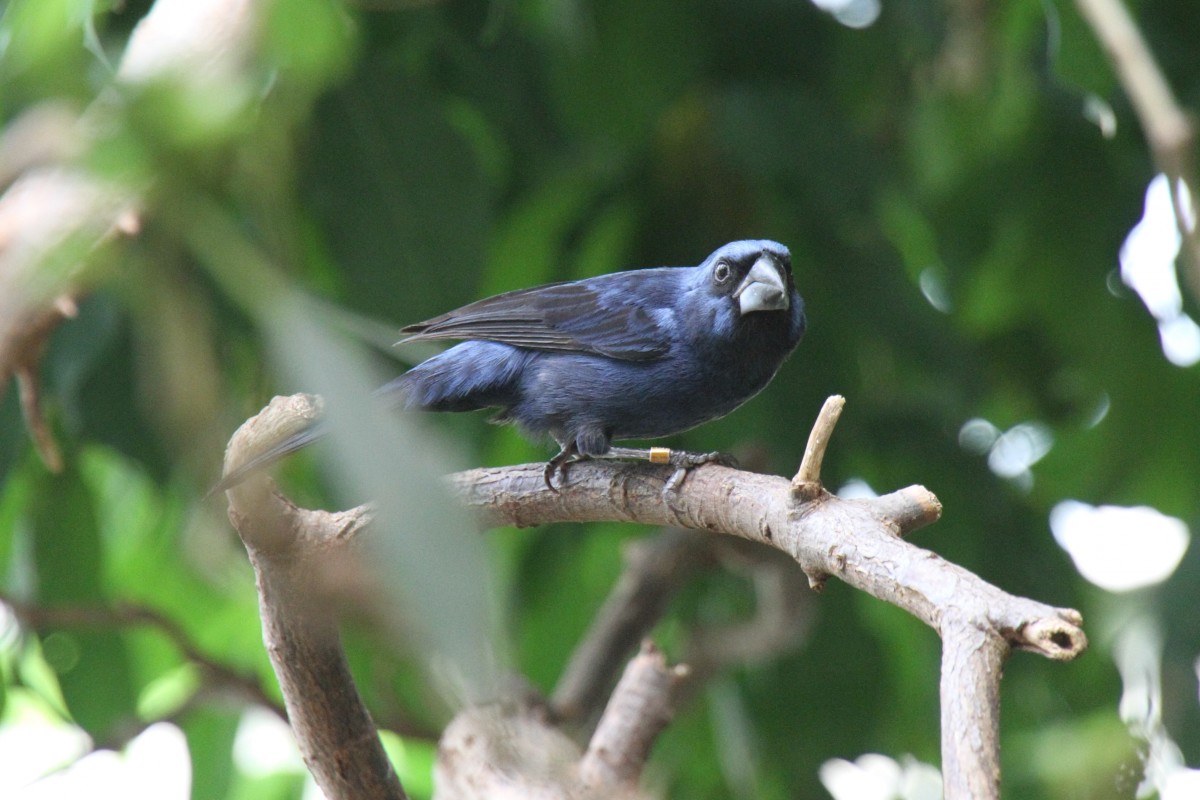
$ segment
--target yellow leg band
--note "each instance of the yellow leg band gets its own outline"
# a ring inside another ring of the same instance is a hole
[[[651,447],[649,451],[649,462],[657,464],[665,464],[670,463],[671,449],[663,447]]]

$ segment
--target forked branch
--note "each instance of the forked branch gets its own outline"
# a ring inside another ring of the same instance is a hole
[[[694,469],[674,492],[662,492],[672,469],[650,464],[580,463],[557,494],[545,488],[542,464],[471,470],[448,476],[452,488],[485,528],[502,525],[528,526],[567,521],[617,521],[674,526],[739,537],[787,552],[819,589],[830,576],[908,611],[938,631],[943,640],[942,713],[943,766],[947,798],[999,798],[998,733],[999,666],[1014,647],[1059,660],[1072,659],[1087,646],[1079,613],[1007,594],[968,571],[904,540],[902,536],[939,519],[940,501],[923,486],[911,486],[874,499],[843,500],[819,487],[819,466],[841,404],[835,400],[826,406],[796,481],[712,465]],[[302,719],[309,730],[296,729],[309,766],[330,798],[353,796],[320,775],[337,775],[348,754],[333,742],[364,752],[357,768],[378,771],[378,785],[400,792],[385,762],[372,752],[378,745],[345,665],[328,612],[303,602],[304,592],[287,586],[310,579],[303,566],[315,553],[326,559],[347,546],[370,522],[369,507],[334,514],[298,509],[270,490],[266,479],[258,475],[230,492],[230,516],[246,541],[259,576],[265,633],[295,727]],[[227,455],[226,470],[232,470],[300,419],[318,413],[313,398],[301,395],[277,400],[236,434]],[[290,650],[303,663],[277,658],[278,637],[311,636],[315,642]],[[352,721],[353,742],[311,729],[340,720]],[[438,769],[447,785],[468,786],[445,773],[445,762]],[[342,706],[309,713],[308,705],[335,702]],[[310,692],[312,675],[320,675],[322,692]]]

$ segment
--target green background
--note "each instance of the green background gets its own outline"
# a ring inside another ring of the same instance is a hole
[[[1165,634],[1162,712],[1187,761],[1200,762],[1195,599],[1200,568],[1194,548],[1162,587],[1119,597],[1088,586],[1050,535],[1048,513],[1060,501],[1152,506],[1193,526],[1200,520],[1200,369],[1169,364],[1146,306],[1120,279],[1117,255],[1155,170],[1133,112],[1092,34],[1070,2],[886,2],[874,25],[854,31],[804,1],[503,0],[426,3],[276,0],[236,81],[188,92],[167,81],[107,96],[106,125],[78,160],[89,171],[144,192],[142,234],[111,245],[88,268],[80,316],[57,329],[43,364],[47,410],[69,465],[50,476],[27,440],[12,387],[0,402],[0,578],[5,596],[46,607],[139,604],[158,610],[203,654],[278,695],[260,640],[252,573],[218,499],[203,500],[230,432],[275,394],[330,390],[331,374],[365,386],[430,352],[390,347],[398,328],[501,290],[643,266],[694,264],[729,239],[768,237],[789,245],[810,319],[807,337],[767,391],[730,416],[668,442],[689,449],[760,453],[764,469],[791,476],[823,398],[839,392],[849,401],[822,473],[832,489],[857,477],[880,493],[918,482],[938,494],[946,513],[914,540],[1013,593],[1084,611],[1092,649],[1068,665],[1017,653],[1005,667],[1002,726],[1005,797],[1132,798],[1144,749],[1117,717],[1121,683],[1109,648],[1133,608],[1158,620]],[[805,607],[814,623],[797,648],[722,675],[682,711],[654,753],[654,778],[671,797],[824,798],[816,770],[826,759],[878,752],[938,763],[938,638],[903,613],[833,582]],[[297,779],[253,782],[231,764],[232,735],[246,701],[205,695],[206,673],[156,624],[26,629],[0,650],[5,685],[62,695],[64,713],[104,745],[117,747],[157,718],[181,725],[193,754],[196,798],[300,796]],[[615,524],[488,533],[484,566],[431,555],[426,578],[452,588],[491,574],[502,645],[512,665],[547,692],[620,571],[622,543],[653,531]],[[1,113],[6,123],[53,98],[82,109],[107,87],[133,25],[150,4],[26,0],[5,5]],[[472,415],[431,419],[418,445],[366,459],[381,487],[438,467],[542,461],[554,451]],[[447,719],[445,698],[382,630],[348,633],[350,656],[373,712],[435,730]],[[1200,15],[1192,0],[1137,2],[1132,8],[1182,105],[1200,108]],[[689,628],[739,619],[754,602],[746,580],[720,570],[686,588],[656,637],[676,657]],[[1005,430],[1034,421],[1052,436],[1052,447],[1021,480],[1001,477],[958,434],[975,417]],[[332,508],[371,493],[305,453],[282,468],[293,498]],[[418,591],[404,614],[438,627],[480,626],[478,598],[449,608]],[[411,739],[401,770],[416,797],[428,792],[429,745]],[[1118,126],[1110,139],[1082,111],[1091,94],[1111,104]],[[399,545],[386,563],[402,595],[413,570]],[[448,524],[434,506],[417,517],[435,533]]]

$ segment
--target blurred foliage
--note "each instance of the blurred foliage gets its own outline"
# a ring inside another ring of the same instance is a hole
[[[1200,524],[1199,371],[1165,361],[1152,318],[1117,273],[1117,254],[1154,171],[1128,102],[1073,4],[889,2],[871,27],[853,31],[804,1],[476,0],[430,3],[274,0],[230,79],[120,82],[113,67],[149,0],[11,0],[0,23],[0,115],[6,124],[52,100],[101,118],[77,164],[143,198],[141,231],[89,272],[80,316],[57,329],[43,364],[50,416],[70,463],[63,475],[47,475],[24,435],[13,389],[0,402],[0,579],[6,596],[49,607],[139,603],[165,614],[201,653],[278,695],[259,637],[253,576],[218,500],[204,500],[229,433],[273,394],[322,390],[311,377],[352,375],[363,387],[428,353],[387,347],[396,328],[492,292],[639,266],[693,264],[726,240],[769,236],[791,246],[811,332],[769,389],[738,412],[672,442],[699,451],[762,446],[776,472],[794,470],[820,401],[839,392],[850,402],[824,466],[831,487],[856,477],[880,492],[922,482],[945,503],[944,519],[917,540],[1009,591],[1085,612],[1094,647],[1074,664],[1015,655],[1005,671],[1003,727],[1005,796],[1032,798],[1131,798],[1137,779],[1136,747],[1116,716],[1121,686],[1109,650],[1120,603],[1085,585],[1049,534],[1047,512],[1062,499],[1149,506]],[[874,751],[937,762],[937,636],[894,609],[832,583],[816,604],[819,617],[802,649],[722,677],[681,713],[656,750],[654,774],[672,797],[826,797],[816,778],[822,761]],[[48,627],[0,640],[3,683],[30,687],[102,745],[118,745],[156,718],[171,717],[189,738],[196,798],[300,796],[294,778],[257,786],[229,776],[239,704],[180,675],[189,658],[163,631],[144,627]],[[547,692],[621,569],[620,544],[647,531],[598,525],[492,532],[486,541],[513,665]],[[347,636],[361,690],[378,717],[437,727],[464,687],[432,685],[389,628]],[[1194,603],[1200,560],[1193,548],[1173,580],[1143,599],[1167,629],[1163,706],[1169,728],[1190,763],[1200,762]],[[454,450],[463,464],[545,459],[552,451],[473,416],[431,419],[445,443],[424,435],[370,481],[408,481]],[[1140,0],[1135,13],[1183,104],[1200,108],[1200,16],[1191,0]],[[974,417],[1006,430],[1031,420],[1047,427],[1053,446],[1021,479],[1000,478],[958,433]],[[665,635],[747,604],[740,582],[713,580],[693,589],[662,628]],[[367,488],[320,478],[320,458],[300,457],[282,469],[298,500],[340,505]],[[490,624],[405,594],[404,616],[443,626]],[[414,740],[398,761],[416,797],[428,795],[429,747]],[[1107,140],[1082,111],[1089,94],[1111,104],[1119,126]],[[476,581],[444,558],[425,581],[449,588]],[[412,575],[400,552],[380,555],[394,576]],[[438,529],[434,504],[418,517]],[[350,442],[372,438],[361,421]]]

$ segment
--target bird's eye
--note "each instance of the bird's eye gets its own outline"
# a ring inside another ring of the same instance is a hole
[[[720,262],[715,266],[713,275],[714,279],[717,284],[724,284],[729,280],[731,273],[730,267],[725,262]]]

